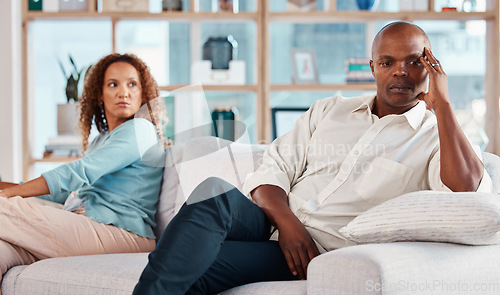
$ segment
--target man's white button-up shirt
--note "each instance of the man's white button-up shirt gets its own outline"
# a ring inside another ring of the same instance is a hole
[[[262,164],[257,171],[248,176],[242,191],[249,197],[252,190],[261,185],[268,184],[280,187],[288,194],[289,207],[302,222],[315,241],[322,247],[321,252],[354,244],[341,236],[338,231],[355,217],[374,206],[404,193],[422,190],[450,190],[440,181],[440,159],[438,133],[435,115],[427,109],[424,102],[419,102],[415,107],[400,115],[388,115],[379,119],[372,111],[375,95],[350,98],[337,96],[317,101],[311,107],[295,124],[291,131],[275,140],[265,152]],[[491,180],[486,172],[477,191],[491,191]]]

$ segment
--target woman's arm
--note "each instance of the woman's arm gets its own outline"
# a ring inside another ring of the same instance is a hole
[[[78,160],[65,164],[42,174],[45,179],[50,191],[51,196],[64,191],[74,191],[84,186],[92,186],[99,179],[105,175],[109,175],[126,167],[141,159],[145,151],[158,142],[155,127],[148,121],[144,119],[134,119],[126,122],[113,130],[101,145],[98,145],[94,150]]]
[[[44,195],[49,194],[49,188],[46,181],[42,176],[22,184],[17,185],[13,184],[7,188],[3,189],[0,193],[0,197],[4,197],[8,198],[16,196],[26,197],[30,197]]]
[[[0,190],[3,190],[10,187],[18,185],[17,183],[4,182],[0,182]]]

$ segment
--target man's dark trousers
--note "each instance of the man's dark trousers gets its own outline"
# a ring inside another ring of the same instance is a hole
[[[218,178],[209,178],[200,184],[193,192],[187,201],[162,234],[155,249],[149,256],[149,262],[142,274],[133,294],[167,295],[188,294],[215,294],[236,286],[263,281],[280,281],[297,279],[290,272],[278,242],[269,240],[271,232],[271,224],[261,208],[249,200],[235,188],[228,183]]]

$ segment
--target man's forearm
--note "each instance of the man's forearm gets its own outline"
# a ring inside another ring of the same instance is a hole
[[[442,182],[453,191],[475,191],[478,187],[483,175],[484,165],[477,156],[468,140],[459,125],[454,115],[450,103],[443,102],[433,107],[437,118],[440,146],[440,156],[441,160],[440,167],[440,173]]]
[[[253,190],[252,196],[255,201],[264,212],[270,221],[273,225],[279,228],[280,223],[285,220],[289,218],[296,218],[292,211],[290,209],[288,205],[288,198],[286,192],[278,186],[270,185],[262,185]]]

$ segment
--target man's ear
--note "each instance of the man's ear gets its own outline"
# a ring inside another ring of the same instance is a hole
[[[374,64],[373,60],[370,60],[369,63],[371,70],[373,76],[375,77],[374,68]]]

